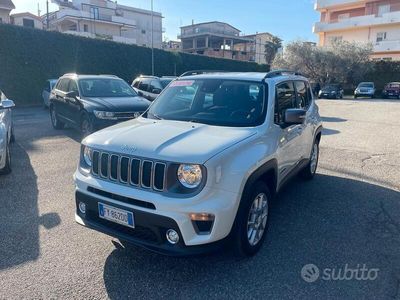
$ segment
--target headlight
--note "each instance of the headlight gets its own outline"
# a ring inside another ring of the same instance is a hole
[[[116,119],[115,114],[114,112],[100,111],[96,111],[95,109],[94,113],[97,118],[102,119]]]
[[[178,169],[177,174],[179,180],[182,185],[188,188],[195,188],[199,186],[201,182],[202,178],[202,171],[200,166],[198,165],[191,165],[181,164]]]
[[[84,146],[83,155],[84,162],[85,162],[87,166],[91,167],[92,165],[92,149],[88,148],[90,147]]]

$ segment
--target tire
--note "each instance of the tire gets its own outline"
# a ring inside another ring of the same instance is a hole
[[[354,98],[355,99],[357,99],[359,97],[355,95]]]
[[[81,118],[81,124],[80,126],[82,138],[83,139],[94,132],[94,128],[92,123],[90,120],[88,115],[87,114],[83,114]]]
[[[58,119],[56,109],[55,110],[54,106],[51,106],[49,110],[50,112],[50,116],[53,128],[57,130],[60,130],[64,128],[65,124]]]
[[[318,166],[319,158],[319,141],[315,140],[313,144],[312,150],[310,156],[310,160],[309,162],[304,169],[300,172],[300,176],[304,178],[305,179],[310,180],[314,178]]]
[[[4,168],[0,170],[0,175],[5,175],[11,173],[11,155],[10,146],[11,145],[7,144],[6,149],[6,160]]]
[[[269,208],[272,200],[271,193],[267,185],[261,181],[257,181],[251,188],[251,192],[246,195],[243,195],[236,218],[232,235],[233,248],[236,256],[239,257],[245,257],[254,255],[259,251],[265,239],[268,230],[269,212]],[[256,208],[258,204],[260,208]],[[253,225],[249,225],[252,223],[256,223]]]
[[[10,143],[14,143],[15,141],[14,127],[12,125],[11,129],[10,142]]]

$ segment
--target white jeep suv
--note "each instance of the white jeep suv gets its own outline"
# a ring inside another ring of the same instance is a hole
[[[307,79],[295,73],[287,71],[275,71],[267,73],[223,73],[199,71],[186,73],[171,83],[142,116],[137,119],[116,125],[92,134],[82,142],[80,164],[74,176],[76,185],[76,222],[131,243],[165,254],[174,255],[197,254],[210,251],[230,241],[239,255],[251,255],[259,251],[267,232],[269,207],[274,196],[288,179],[298,173],[309,179],[313,177],[317,168],[322,125],[317,106]]]

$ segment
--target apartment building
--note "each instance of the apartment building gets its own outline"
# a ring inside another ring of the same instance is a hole
[[[10,14],[11,10],[15,9],[15,6],[11,0],[0,0],[0,23],[10,23]]]
[[[155,48],[161,48],[162,44],[162,14],[119,4],[115,1],[103,0],[53,0],[51,1],[59,6],[59,10],[43,17],[44,25],[51,30],[88,37],[112,40],[118,42],[148,47],[152,46],[152,40]]]
[[[400,60],[400,0],[316,0],[315,9],[321,13],[321,17],[320,22],[316,23],[313,30],[319,37],[319,46],[328,46],[334,41],[338,40],[353,41],[361,43],[371,43],[373,46],[373,52],[372,59],[377,60]]]
[[[189,53],[204,55],[212,57],[224,58],[245,61],[251,61],[259,63],[265,63],[264,51],[265,47],[265,41],[269,39],[272,35],[268,33],[264,33],[249,35],[242,35],[240,30],[229,24],[222,22],[214,21],[212,22],[199,23],[181,27],[181,33],[178,37],[181,41],[181,51]]]

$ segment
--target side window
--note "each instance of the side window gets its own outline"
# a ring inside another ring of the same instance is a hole
[[[63,92],[67,92],[68,88],[69,80],[70,79],[64,78],[62,79],[61,79],[57,85],[57,89]]]
[[[305,82],[301,81],[295,81],[296,93],[297,95],[296,108],[306,109],[308,106],[308,101],[309,103],[308,96],[307,87]]]
[[[152,82],[151,80],[149,91],[150,93],[151,91],[152,93],[153,89],[157,89],[162,90],[162,87],[160,83],[158,82],[160,81],[154,80]]]
[[[141,81],[139,85],[139,89],[143,91],[148,91],[149,87],[150,80],[145,79]]]
[[[70,80],[69,85],[68,92],[76,92],[77,95],[79,95],[79,92],[78,87],[75,81],[74,80]]]
[[[284,114],[286,110],[291,108],[295,108],[296,102],[296,97],[293,82],[285,82],[276,86],[276,94],[275,117],[275,123],[280,124],[283,122],[284,118]]]

